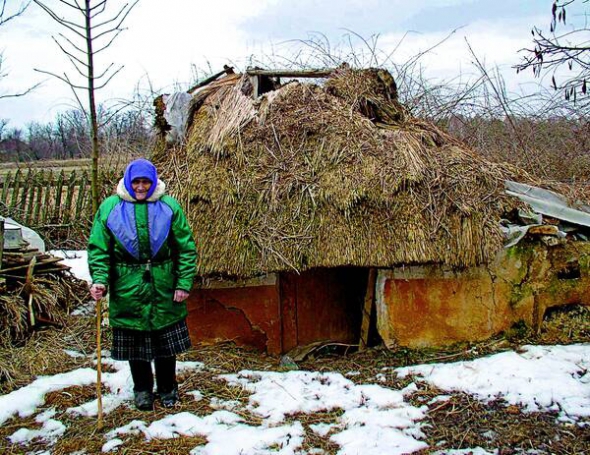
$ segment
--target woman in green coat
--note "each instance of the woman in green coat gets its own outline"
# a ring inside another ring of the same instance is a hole
[[[139,159],[129,164],[117,188],[117,194],[109,197],[99,207],[92,228],[88,245],[88,262],[92,280],[91,295],[96,301],[109,293],[109,322],[113,331],[112,358],[129,361],[134,385],[135,407],[144,410],[154,409],[154,381],[151,364],[154,360],[157,391],[163,405],[171,408],[178,400],[178,389],[176,379],[176,355],[187,350],[191,345],[186,323],[187,309],[185,301],[192,287],[196,261],[196,249],[191,229],[179,204],[175,199],[165,194],[165,185],[158,177],[156,169],[149,160]]]

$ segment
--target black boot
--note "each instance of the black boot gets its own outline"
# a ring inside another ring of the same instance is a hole
[[[154,403],[153,382],[153,375],[151,367],[151,362],[135,360],[130,360],[129,362],[134,385],[134,399],[135,405],[138,410],[153,410]]]
[[[154,396],[153,392],[147,391],[140,391],[138,392],[134,392],[134,399],[135,405],[138,410],[146,411],[153,410],[154,404]]]
[[[178,388],[176,387],[174,388],[173,388],[171,392],[165,393],[160,393],[160,399],[163,407],[167,408],[171,408],[172,407],[179,401]]]
[[[178,389],[178,385],[176,381],[176,356],[171,356],[169,357],[162,357],[156,358],[154,362],[155,366],[156,378],[158,393],[163,407],[169,408],[174,406],[179,400]]]

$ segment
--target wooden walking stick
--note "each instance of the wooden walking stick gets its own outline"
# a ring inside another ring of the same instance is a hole
[[[102,431],[103,425],[103,412],[102,399],[101,366],[101,335],[102,313],[103,298],[96,300],[96,324],[97,332],[96,336],[97,344],[97,379],[96,383],[97,401],[98,414],[97,415],[97,429]]]
[[[33,280],[34,268],[36,264],[36,257],[34,256],[31,260],[27,268],[25,287],[28,294],[28,299],[29,321],[32,330],[36,323],[33,306],[33,285],[32,287]]]

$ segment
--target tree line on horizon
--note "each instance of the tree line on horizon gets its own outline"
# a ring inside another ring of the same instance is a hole
[[[451,83],[435,84],[424,78],[420,55],[400,65],[393,62],[391,54],[380,51],[376,37],[367,40],[357,35],[367,54],[352,47],[344,52],[337,51],[323,35],[319,34],[302,43],[304,51],[298,53],[296,59],[275,55],[257,63],[300,68],[306,66],[331,67],[348,60],[357,66],[381,66],[391,71],[398,85],[401,101],[413,115],[430,120],[492,161],[513,163],[539,178],[565,181],[590,182],[590,161],[588,150],[590,139],[589,104],[587,82],[590,66],[590,46],[579,39],[589,31],[584,24],[571,31],[568,12],[575,6],[587,11],[588,0],[551,0],[550,32],[534,25],[532,31],[532,48],[524,50],[523,60],[515,69],[519,71],[532,70],[537,77],[551,75],[551,91],[540,86],[537,94],[517,95],[507,93],[502,75],[497,71],[489,71],[468,45],[480,77],[460,85]],[[98,109],[93,123],[101,128],[90,128],[88,112],[80,102],[80,108],[58,113],[54,121],[43,124],[34,121],[23,128],[11,128],[9,119],[0,119],[0,162],[85,158],[96,155],[96,136],[101,147],[100,154],[148,154],[153,140],[152,125],[153,121],[152,100],[145,97],[139,102],[129,101],[127,109],[110,111],[104,106]],[[11,14],[6,13],[7,0],[0,0],[0,26],[22,14],[30,4],[28,0],[20,3],[20,7]],[[15,94],[0,93],[0,97],[24,96],[26,92]],[[2,56],[0,52],[0,78],[8,76],[2,70]],[[52,14],[42,1],[31,0]],[[120,23],[108,31],[118,33]]]

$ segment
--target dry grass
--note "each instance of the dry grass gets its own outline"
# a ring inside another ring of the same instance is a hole
[[[190,131],[185,146],[162,151],[154,157],[171,191],[187,209],[189,221],[197,234],[201,274],[246,277],[268,272],[348,265],[363,266],[391,266],[396,264],[441,263],[461,267],[485,262],[494,256],[503,240],[497,223],[503,213],[518,203],[504,194],[503,180],[507,178],[530,181],[526,174],[508,166],[488,162],[430,123],[414,118],[398,103],[390,74],[380,70],[352,70],[344,68],[322,86],[292,82],[255,100],[246,95],[252,90],[247,78],[222,79],[211,85],[194,106]]]
[[[430,406],[423,430],[426,435],[426,442],[434,449],[463,449],[481,447],[490,451],[500,450],[502,454],[514,454],[529,450],[538,450],[534,453],[563,454],[590,454],[590,438],[587,430],[579,426],[555,424],[557,415],[549,413],[524,413],[518,406],[508,405],[500,400],[485,404],[466,394],[455,393],[446,401],[436,403]],[[417,405],[425,404],[426,400],[440,394],[440,390],[423,391],[413,398]],[[415,453],[420,454],[432,453],[432,448]]]
[[[67,426],[66,432],[51,449],[52,454],[69,454],[82,450],[89,454],[100,454],[106,432],[135,420],[143,420],[147,425],[172,413],[189,412],[199,416],[209,415],[216,410],[218,400],[240,402],[237,412],[247,425],[258,426],[263,420],[246,409],[249,393],[218,378],[219,374],[237,372],[243,369],[283,371],[277,358],[262,355],[253,350],[237,347],[229,342],[211,346],[199,345],[182,356],[182,360],[203,361],[206,366],[205,370],[184,373],[179,376],[181,401],[172,411],[157,405],[153,412],[141,412],[124,405],[105,416],[105,431],[97,432],[95,419],[70,415],[65,412],[67,408],[79,405],[92,399],[95,393],[93,386],[73,387],[48,394],[41,410],[56,409],[56,418]],[[500,400],[485,404],[464,393],[443,393],[451,397],[446,401],[430,401],[444,392],[420,382],[418,389],[409,399],[414,406],[428,405],[429,409],[422,429],[430,448],[417,453],[425,454],[449,448],[472,448],[478,446],[511,455],[518,450],[537,449],[538,453],[589,454],[590,441],[587,428],[558,423],[553,413],[524,413],[518,406],[508,405]],[[408,385],[412,378],[398,379],[392,369],[396,367],[420,363],[468,360],[530,343],[543,344],[590,342],[590,309],[586,307],[571,307],[547,314],[539,335],[518,327],[503,336],[486,342],[454,345],[443,350],[422,350],[400,349],[391,351],[381,346],[358,352],[335,345],[313,351],[313,355],[298,364],[301,369],[326,372],[340,372],[358,385],[372,383],[398,390]],[[70,359],[59,352],[65,346],[91,355],[94,348],[93,318],[76,317],[68,329],[48,331],[30,339],[20,348],[14,350],[14,359],[30,359],[29,368],[18,378],[19,387],[29,382],[38,374],[51,374],[89,365],[89,359]],[[181,455],[208,441],[202,437],[181,437],[168,440],[155,439],[148,442],[141,436],[126,435],[118,452],[133,454],[147,453]],[[320,437],[309,425],[320,423],[337,423],[343,410],[335,409],[331,411],[287,416],[287,422],[300,421],[304,429],[303,451],[321,447],[327,454],[336,454],[340,448],[330,440],[330,433]],[[26,446],[10,444],[7,437],[22,427],[32,428],[39,427],[33,417],[10,419],[0,429],[0,453],[10,454],[49,449],[44,441],[36,441]],[[199,389],[203,397],[197,401],[186,392]],[[11,389],[4,387],[4,394]]]
[[[50,329],[33,332],[32,336],[20,344],[15,346],[3,345],[0,349],[0,370],[4,373],[0,381],[0,393],[8,393],[31,382],[37,375],[50,375],[85,366],[93,367],[91,361],[84,357],[71,357],[63,349],[71,349],[90,356],[95,350],[95,338],[94,321],[86,317],[70,317],[68,325],[60,329]]]
[[[43,321],[54,326],[66,326],[70,312],[74,307],[83,303],[81,299],[88,291],[88,286],[86,282],[76,278],[68,272],[53,273],[33,276],[29,289],[22,276],[7,277],[6,281],[0,284],[0,347],[10,347],[22,342],[30,335],[32,330],[29,307],[29,295],[33,297],[31,303],[36,325],[42,327]]]

